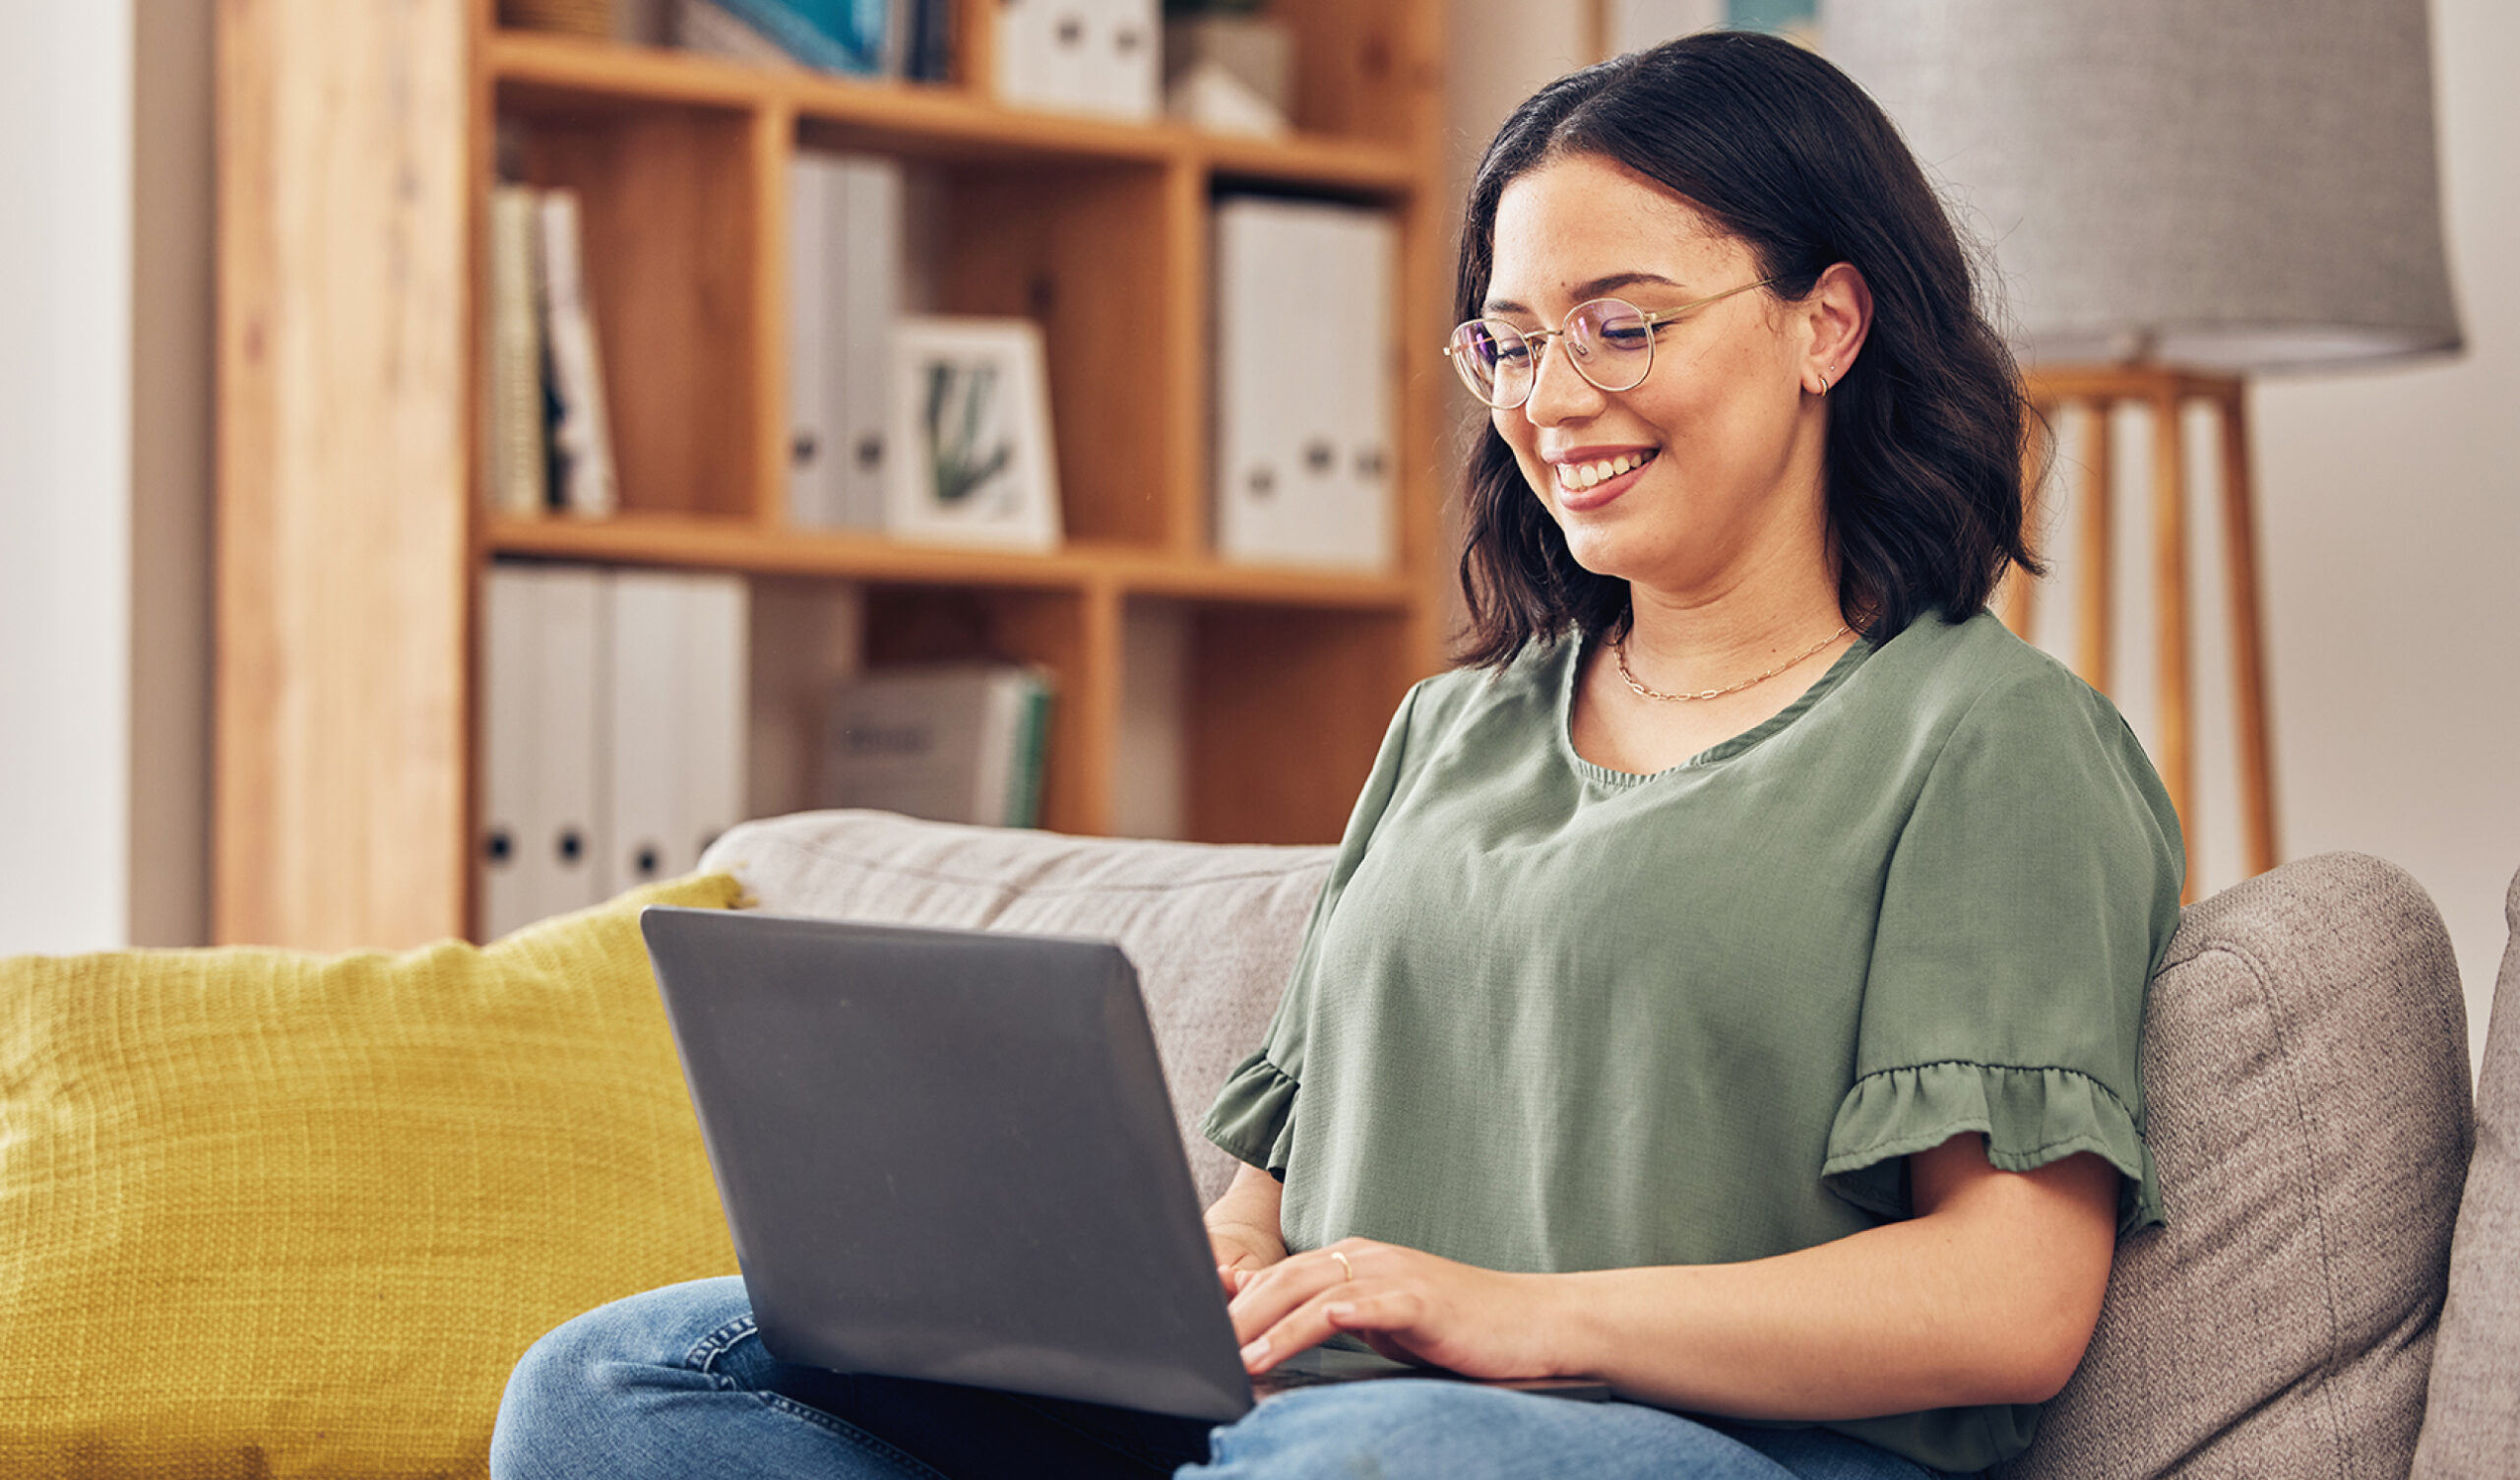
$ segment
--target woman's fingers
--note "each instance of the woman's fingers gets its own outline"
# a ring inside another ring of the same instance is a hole
[[[1243,1348],[1246,1369],[1257,1375],[1293,1355],[1317,1345],[1343,1331],[1359,1333],[1379,1352],[1396,1360],[1413,1360],[1406,1343],[1374,1338],[1380,1334],[1413,1330],[1421,1317],[1424,1303],[1416,1292],[1401,1287],[1353,1291],[1335,1286],[1307,1300]]]
[[[1247,1274],[1229,1305],[1237,1339],[1247,1343],[1279,1323],[1301,1304],[1332,1285],[1348,1281],[1347,1269],[1354,1268],[1354,1252],[1343,1246],[1342,1253],[1352,1262],[1344,1266],[1324,1251],[1295,1256]]]
[[[1256,1375],[1341,1331],[1354,1332],[1375,1350],[1394,1359],[1428,1363],[1478,1377],[1537,1377],[1556,1374],[1541,1332],[1540,1276],[1509,1275],[1471,1267],[1403,1247],[1344,1241],[1333,1249],[1290,1258],[1249,1278],[1229,1307],[1247,1370]]]
[[[1389,1255],[1406,1253],[1345,1240],[1334,1248],[1289,1259],[1246,1277],[1229,1307],[1247,1369],[1257,1374],[1346,1328],[1365,1329],[1422,1304],[1414,1293],[1393,1289],[1370,1271],[1390,1266]]]

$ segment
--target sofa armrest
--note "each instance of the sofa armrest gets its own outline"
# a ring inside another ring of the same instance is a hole
[[[2436,908],[2412,877],[2373,857],[2333,853],[2292,863],[2190,908],[2151,988],[2144,1054],[2149,1139],[2164,1187],[2169,1225],[2122,1242],[2097,1333],[2080,1371],[2045,1415],[2037,1442],[2005,1474],[2081,1479],[2176,1475],[2405,1476],[2412,1460],[2472,1129],[2463,1006],[2455,958]]]
[[[2415,1480],[2479,1480],[2510,1474],[2520,1449],[2520,876],[2515,876],[2506,897],[2506,919],[2515,931],[2500,967],[2478,1092],[2476,1149],[2470,1164],[2452,1252],[2448,1290],[2432,1364],[2426,1419],[2414,1468]]]

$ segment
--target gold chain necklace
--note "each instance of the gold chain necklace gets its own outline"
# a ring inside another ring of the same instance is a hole
[[[1629,633],[1623,631],[1612,646],[1619,675],[1631,691],[1646,699],[1665,702],[1690,702],[1711,700],[1745,690],[1776,676],[1810,657],[1851,631],[1851,626],[1843,625],[1838,630],[1795,657],[1757,677],[1727,688],[1688,693],[1669,694],[1649,688],[1640,682],[1629,669],[1625,654],[1625,644]]]

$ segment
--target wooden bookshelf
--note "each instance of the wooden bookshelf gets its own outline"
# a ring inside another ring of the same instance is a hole
[[[1041,661],[1057,675],[1044,825],[1087,833],[1116,826],[1129,622],[1158,607],[1180,633],[1180,818],[1201,840],[1325,841],[1335,837],[1401,689],[1438,666],[1446,555],[1435,547],[1445,243],[1439,240],[1440,0],[1274,0],[1298,39],[1297,132],[1277,141],[1008,108],[979,86],[874,82],[497,28],[491,0],[345,6],[333,0],[228,0],[220,9],[220,485],[215,927],[219,940],[328,948],[399,946],[471,931],[478,795],[478,613],[482,576],[497,559],[738,572],[791,604],[827,592],[854,601],[864,664],[980,655]],[[924,267],[940,311],[1034,317],[1054,346],[1050,396],[1067,542],[1046,553],[992,552],[793,527],[786,516],[786,176],[800,147],[896,155],[919,169],[935,213]],[[1208,206],[1235,188],[1376,204],[1401,225],[1396,355],[1401,558],[1393,571],[1356,573],[1228,564],[1208,545]],[[505,132],[512,170],[580,193],[616,444],[622,512],[605,521],[490,516],[480,487],[487,198]],[[956,76],[983,77],[992,5],[966,0]]]

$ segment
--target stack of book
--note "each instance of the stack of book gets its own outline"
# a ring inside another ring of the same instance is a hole
[[[504,184],[494,187],[490,213],[490,309],[492,348],[489,390],[487,492],[492,507],[507,514],[537,515],[552,510],[598,519],[616,512],[618,496],[597,326],[585,284],[579,202],[572,191]]]
[[[955,0],[673,0],[669,31],[674,45],[754,65],[799,65],[843,75],[946,82],[953,69]],[[1160,0],[998,0],[991,50],[997,65],[988,83],[1001,101],[1020,106],[1146,121],[1157,116],[1162,103],[1163,46]]]
[[[974,662],[881,668],[844,682],[832,697],[819,791],[824,806],[882,810],[944,822],[1026,828],[1038,826],[1052,694],[1048,673],[1032,665]]]

